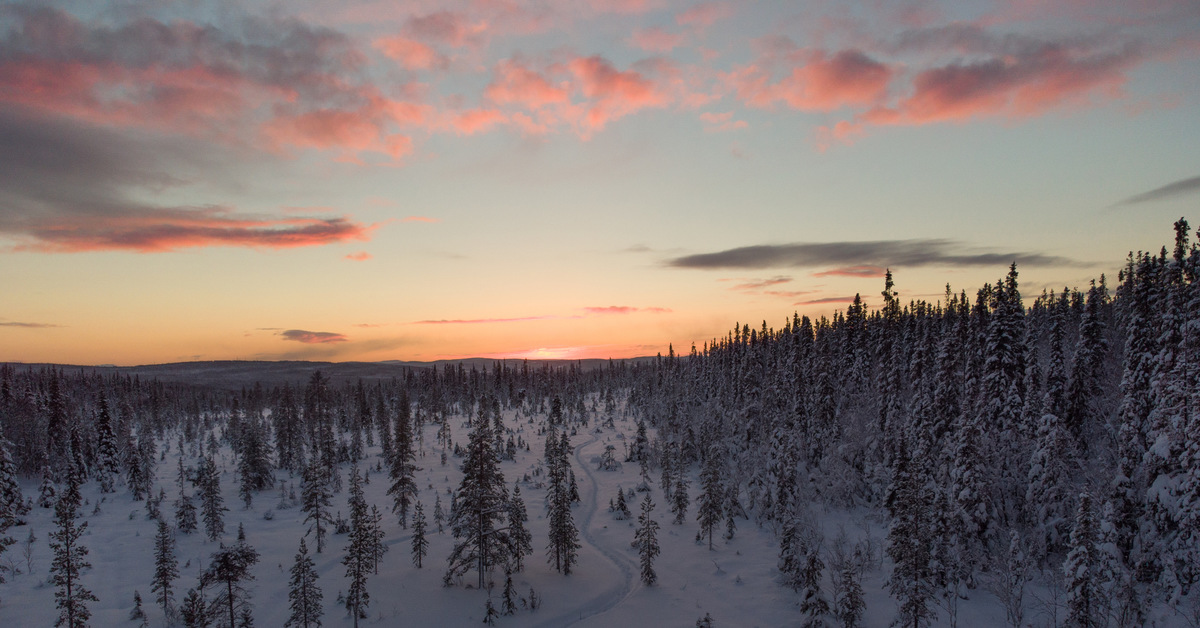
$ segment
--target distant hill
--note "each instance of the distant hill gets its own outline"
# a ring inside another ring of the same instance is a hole
[[[259,383],[266,387],[278,386],[286,383],[302,386],[318,369],[336,385],[362,380],[365,384],[402,377],[410,371],[461,364],[467,369],[488,370],[503,361],[511,368],[520,368],[526,361],[530,369],[540,369],[544,366],[563,366],[574,364],[586,370],[597,368],[609,361],[604,359],[570,360],[500,360],[485,358],[469,358],[460,360],[445,360],[428,362],[402,361],[367,362],[265,361],[242,361],[236,360],[184,362],[123,367],[110,365],[93,366],[13,363],[16,368],[40,368],[51,367],[89,372],[135,376],[142,380],[185,383],[219,389],[236,390]],[[633,358],[625,362],[645,361],[653,358]]]

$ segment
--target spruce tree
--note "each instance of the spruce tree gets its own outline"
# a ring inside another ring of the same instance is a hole
[[[203,457],[196,471],[196,485],[201,501],[201,517],[204,523],[206,533],[210,541],[218,540],[225,531],[223,513],[229,509],[224,507],[221,491],[219,474],[211,457]]]
[[[681,464],[675,469],[674,480],[674,485],[671,492],[671,508],[674,515],[674,524],[678,525],[682,525],[685,521],[690,500],[689,495],[689,491],[690,481],[688,480],[686,471]]]
[[[332,494],[328,480],[328,472],[319,461],[313,460],[304,469],[302,479],[302,510],[305,514],[304,523],[310,524],[305,534],[314,533],[316,542],[316,553],[322,553],[327,537],[333,524],[332,516],[330,511],[332,506]]]
[[[713,550],[713,532],[721,522],[724,509],[725,493],[721,477],[721,466],[716,447],[710,449],[702,464],[701,479],[701,493],[698,500],[697,519],[702,537],[707,535],[709,550]]]
[[[51,581],[56,587],[54,597],[59,614],[54,626],[64,626],[68,628],[86,628],[91,615],[86,603],[98,601],[95,595],[80,582],[81,571],[92,566],[85,560],[89,550],[79,542],[87,526],[86,522],[76,525],[75,520],[81,500],[78,478],[72,473],[68,479],[67,486],[55,505],[55,518],[56,530],[50,533],[50,547],[53,553],[53,557],[50,569]]]
[[[173,615],[174,601],[172,591],[172,584],[179,575],[177,558],[175,552],[175,540],[171,529],[163,520],[159,518],[155,540],[155,567],[151,591],[157,594],[156,601],[162,608],[165,614],[169,617]]]
[[[448,568],[443,580],[448,585],[453,578],[475,568],[478,572],[478,586],[483,589],[486,573],[507,560],[510,543],[507,532],[500,528],[506,508],[505,482],[499,467],[491,426],[485,410],[481,408],[479,417],[474,421],[469,437],[462,469],[463,476],[456,494],[457,506],[451,509],[450,524],[456,542],[448,559]]]
[[[571,450],[566,432],[560,435],[552,428],[547,435],[548,440],[557,440],[557,446],[546,445],[553,458],[547,461],[550,485],[547,494],[549,527],[548,540],[548,561],[554,563],[557,571],[570,575],[571,568],[577,559],[577,551],[580,545],[571,507],[572,502],[569,484],[570,461],[568,456]]]
[[[385,542],[385,534],[382,523],[383,519],[383,515],[379,512],[376,506],[372,503],[369,519],[369,534],[371,541],[371,553],[373,573],[377,575],[380,562],[384,554],[390,549]]]
[[[11,444],[5,439],[2,427],[0,427],[0,527],[8,525],[16,525],[21,521],[20,517],[28,512],[18,481],[17,472],[11,456]]]
[[[839,578],[840,584],[834,603],[834,615],[843,628],[858,628],[865,612],[865,604],[861,582],[861,576],[858,570],[851,561],[845,561]]]
[[[660,549],[657,539],[658,522],[654,520],[652,513],[655,506],[648,493],[644,498],[641,505],[641,512],[638,518],[638,527],[635,533],[634,545],[638,549],[641,572],[640,576],[643,583],[648,586],[654,585],[658,579],[653,567],[654,560],[660,554]]]
[[[186,534],[190,534],[196,530],[198,526],[196,507],[191,498],[187,493],[185,488],[186,474],[183,463],[182,442],[180,448],[180,457],[178,461],[178,476],[179,496],[174,504],[175,512],[175,527],[177,531]]]
[[[288,595],[290,614],[283,628],[320,628],[323,613],[322,602],[322,593],[317,583],[318,577],[314,562],[309,554],[305,541],[301,538],[299,548],[290,572],[289,591]]]
[[[209,565],[200,578],[201,589],[216,585],[217,596],[209,602],[207,616],[212,618],[228,616],[228,626],[237,626],[238,610],[249,607],[249,595],[243,584],[254,579],[251,569],[259,560],[260,556],[245,540],[244,535],[239,525],[239,540],[231,546],[220,545],[219,549],[211,556]]]
[[[96,432],[97,476],[102,492],[111,494],[115,489],[115,481],[120,472],[119,455],[113,422],[106,395],[102,387],[97,399]]]
[[[389,461],[389,476],[392,482],[386,493],[394,498],[392,512],[399,515],[399,522],[402,527],[407,528],[408,509],[417,497],[418,491],[414,476],[418,469],[414,462],[415,458],[409,409],[407,399],[403,399],[397,408],[395,441],[392,455]]]
[[[526,506],[520,494],[520,483],[515,483],[508,504],[508,533],[512,544],[510,560],[512,564],[513,571],[519,572],[523,570],[524,562],[524,557],[533,554],[532,535],[525,525],[528,520]]]
[[[886,584],[889,591],[900,604],[900,614],[897,624],[904,627],[918,628],[930,624],[935,614],[930,605],[936,591],[936,575],[933,566],[933,552],[934,523],[931,516],[934,504],[929,488],[925,483],[926,473],[921,470],[918,462],[910,457],[906,442],[902,439],[899,443],[895,469],[890,490],[892,515],[892,522],[887,538],[887,553],[893,563],[893,571]]]
[[[417,568],[422,568],[424,558],[428,552],[428,541],[426,537],[426,529],[427,525],[421,501],[417,501],[414,507],[411,545],[412,561]]]
[[[512,578],[512,573],[511,569],[506,569],[506,578],[502,596],[502,610],[505,615],[513,615],[516,611],[516,596]]]
[[[248,417],[241,426],[241,431],[238,472],[240,477],[239,494],[242,498],[246,508],[250,507],[254,493],[271,487],[274,483],[274,477],[265,435],[260,421],[254,417]]]
[[[1063,565],[1066,582],[1068,615],[1067,624],[1073,628],[1097,628],[1105,624],[1101,587],[1100,558],[1097,546],[1098,536],[1098,524],[1089,493],[1080,493],[1074,526],[1070,541],[1070,551]]]
[[[366,611],[370,600],[366,585],[373,561],[375,540],[371,518],[364,498],[361,477],[356,466],[351,470],[348,505],[350,512],[350,531],[345,555],[342,561],[346,568],[345,577],[350,580],[349,588],[345,597],[345,605],[353,619],[354,626],[358,626],[358,619],[367,617]]]
[[[206,601],[204,599],[203,594],[202,589],[189,589],[180,608],[180,614],[186,628],[207,628],[210,624],[210,618]]]

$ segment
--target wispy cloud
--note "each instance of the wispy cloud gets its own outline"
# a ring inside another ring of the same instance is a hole
[[[317,332],[305,330],[293,329],[280,332],[280,334],[286,341],[294,341],[306,344],[318,344],[339,343],[348,341],[347,337],[341,333],[327,332]]]
[[[611,314],[630,314],[639,312],[652,313],[669,313],[673,312],[670,308],[656,307],[609,306],[596,306],[594,307],[585,307],[584,310],[590,314],[598,314],[602,315]]]
[[[854,301],[855,297],[851,296],[840,296],[836,297],[827,297],[797,302],[795,305],[811,305],[837,303],[850,303]]]
[[[1041,253],[973,251],[952,240],[930,239],[926,240],[906,240],[783,244],[740,247],[717,252],[681,256],[666,261],[667,266],[678,268],[711,269],[756,269],[827,266],[889,266],[893,267],[939,265],[978,266],[1006,265],[1014,261],[1021,265],[1039,266],[1058,265],[1079,265],[1075,260]]]
[[[0,321],[0,327],[28,328],[32,329],[51,328],[59,328],[63,325],[45,323],[27,322],[16,322],[10,321],[8,322]]]
[[[357,252],[345,255],[344,258],[351,261],[366,261],[372,259],[372,255],[366,251]]]
[[[886,274],[886,269],[879,266],[865,265],[857,265],[830,269],[825,271],[811,273],[815,277],[838,276],[861,277],[882,277]]]
[[[1161,200],[1200,192],[1200,176],[1179,180],[1148,191],[1130,197],[1121,201],[1116,205],[1131,205]]]
[[[440,219],[422,216],[409,216],[402,219],[401,218],[401,222],[408,223],[436,223],[440,222]]]
[[[421,325],[445,325],[478,324],[507,323],[533,321],[553,319],[561,317],[548,315],[542,316],[517,317],[509,318],[491,318],[469,319],[445,319],[416,321],[410,324]]]

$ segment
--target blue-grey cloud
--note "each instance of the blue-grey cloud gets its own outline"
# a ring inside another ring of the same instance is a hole
[[[1001,252],[972,250],[958,242],[942,239],[915,239],[850,242],[796,243],[746,246],[710,253],[688,255],[666,260],[666,266],[681,268],[710,269],[757,269],[838,266],[872,266],[897,268],[935,265],[958,266],[1000,266],[1015,262],[1021,266],[1079,266],[1081,262],[1065,257],[1033,252]]]
[[[1176,181],[1148,191],[1130,197],[1120,201],[1117,205],[1131,205],[1160,200],[1195,193],[1200,193],[1200,176],[1198,176]]]

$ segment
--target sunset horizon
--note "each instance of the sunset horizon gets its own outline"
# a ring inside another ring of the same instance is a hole
[[[1194,2],[907,2],[847,7],[835,2],[752,3],[639,0],[344,3],[307,0],[173,5],[145,2],[0,5],[0,362],[128,365],[229,359],[363,361],[487,358],[625,358],[700,347],[739,325],[783,327],[792,316],[830,317],[858,295],[875,308],[889,268],[902,300],[942,301],[946,285],[970,295],[1017,265],[1026,302],[1045,290],[1084,289],[1103,274],[1114,284],[1128,251],[1157,251],[1181,216],[1193,219],[1200,194],[1200,133],[1200,11]]]

